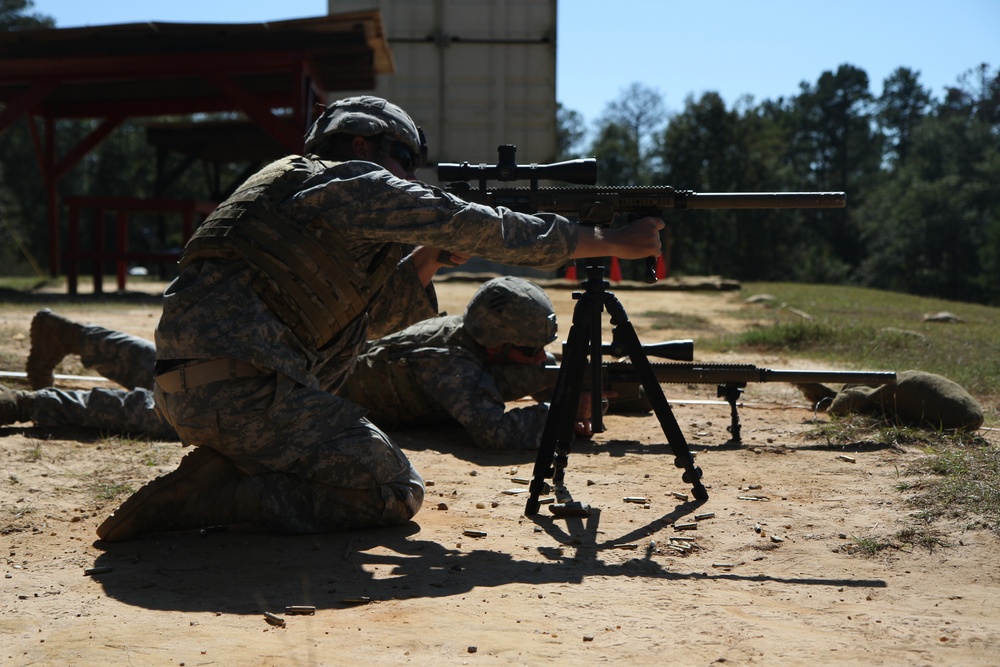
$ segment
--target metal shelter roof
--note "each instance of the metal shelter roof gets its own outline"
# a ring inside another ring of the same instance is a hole
[[[376,75],[395,71],[380,13],[374,10],[319,17],[258,24],[206,24],[144,23],[57,29],[0,32],[0,133],[19,118],[42,119],[44,131],[40,133],[36,122],[29,123],[42,171],[49,206],[50,264],[55,275],[58,258],[58,217],[54,184],[127,117],[231,111],[243,112],[252,122],[290,152],[301,151],[304,132],[312,121],[313,107],[327,92],[374,89]],[[77,146],[58,152],[54,143],[54,119],[98,118],[104,121]]]

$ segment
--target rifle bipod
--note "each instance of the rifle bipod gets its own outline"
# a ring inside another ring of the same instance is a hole
[[[607,290],[609,285],[604,279],[604,268],[598,259],[587,263],[587,280],[582,283],[583,292],[575,292],[572,297],[577,300],[573,316],[534,467],[525,512],[528,516],[536,514],[540,506],[539,498],[553,489],[562,489],[577,416],[585,369],[591,370],[592,428],[595,433],[604,431],[601,388],[601,361],[602,349],[601,332],[602,312],[607,309],[614,332],[614,340],[622,345],[639,377],[642,386],[672,450],[675,466],[683,469],[682,480],[692,485],[693,498],[701,501],[708,500],[708,493],[701,481],[702,472],[695,464],[693,456],[653,370],[646,353],[622,305],[615,295]],[[552,479],[551,488],[545,480]]]

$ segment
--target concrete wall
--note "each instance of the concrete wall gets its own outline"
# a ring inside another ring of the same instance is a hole
[[[427,134],[430,163],[447,162],[496,163],[498,144],[516,144],[518,164],[553,162],[556,153],[555,96],[556,22],[556,0],[329,0],[330,14],[366,9],[380,9],[395,63],[395,74],[379,76],[375,93],[404,107]],[[437,182],[433,168],[419,174],[427,182]]]

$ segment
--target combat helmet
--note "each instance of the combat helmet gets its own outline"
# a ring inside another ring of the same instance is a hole
[[[476,342],[488,349],[504,345],[540,349],[555,339],[557,330],[555,313],[551,302],[544,291],[532,283],[522,279],[506,276],[489,280],[480,287],[469,302],[464,315],[464,328]]]
[[[310,128],[305,137],[304,152],[323,155],[324,143],[334,135],[346,135],[366,137],[383,136],[381,152],[388,154],[391,144],[398,142],[407,147],[418,161],[426,158],[427,149],[423,133],[408,114],[400,107],[380,97],[366,95],[342,99],[330,104]]]

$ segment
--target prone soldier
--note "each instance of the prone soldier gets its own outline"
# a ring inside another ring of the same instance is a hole
[[[546,404],[537,403],[506,410],[506,402],[541,393],[551,384],[542,367],[554,359],[544,348],[556,338],[557,323],[550,299],[540,287],[520,278],[504,277],[488,280],[477,290],[462,315],[434,317],[370,342],[339,394],[367,409],[366,418],[385,430],[458,421],[463,426],[476,446],[489,449],[536,449],[547,412]],[[72,426],[145,435],[158,439],[177,440],[176,432],[154,414],[152,389],[156,347],[148,340],[93,325],[83,325],[42,309],[32,321],[28,379],[35,392],[9,392],[10,416],[0,422],[31,421],[40,426]],[[78,354],[83,364],[127,388],[121,389],[64,390],[52,388],[53,369],[66,354]],[[591,436],[585,411],[590,407],[590,400],[582,401],[577,433]]]

